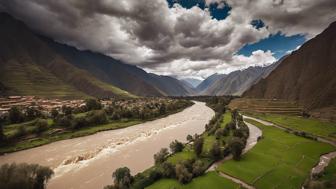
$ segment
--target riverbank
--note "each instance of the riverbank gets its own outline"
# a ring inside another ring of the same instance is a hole
[[[100,188],[113,182],[111,176],[112,172],[121,166],[128,166],[133,174],[143,171],[154,164],[153,155],[163,147],[168,147],[171,141],[176,139],[185,142],[185,137],[189,134],[201,134],[204,130],[204,125],[213,117],[214,112],[203,103],[199,102],[195,102],[195,104],[178,113],[156,120],[121,129],[106,131],[83,137],[60,141],[34,148],[5,155],[0,157],[0,164],[15,162],[39,163],[38,164],[51,167],[55,171],[55,175],[48,184],[48,189],[59,188]]]
[[[11,143],[8,145],[0,147],[0,156],[4,154],[9,153],[20,151],[41,146],[55,142],[63,140],[71,139],[95,134],[99,132],[112,130],[125,128],[139,124],[163,118],[176,113],[180,112],[189,107],[193,105],[191,104],[183,108],[168,112],[165,114],[154,118],[142,120],[140,119],[129,119],[113,120],[108,123],[89,127],[85,127],[77,130],[57,130],[61,132],[55,132],[55,134],[47,135],[43,136],[43,135],[31,138],[31,139],[19,141],[20,142]],[[49,125],[51,125],[52,121],[50,118]],[[54,132],[52,129],[50,132]]]

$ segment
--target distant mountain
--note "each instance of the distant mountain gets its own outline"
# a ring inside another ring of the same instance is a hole
[[[211,81],[204,90],[199,93],[202,95],[240,95],[254,84],[260,80],[260,79],[264,78],[274,69],[275,69],[278,64],[277,62],[266,67],[250,67],[244,70],[240,70],[232,72],[227,75],[216,75],[210,76],[208,80]]]
[[[226,75],[224,74],[214,74],[210,76],[204,80],[197,86],[196,91],[201,94],[206,92],[205,91],[210,87],[208,86],[210,86],[217,81],[221,79],[226,77]]]
[[[191,78],[184,78],[186,79],[181,79],[181,81],[185,83],[187,85],[192,88],[196,88],[202,81],[202,80]]]
[[[336,22],[334,22],[323,32],[307,42],[299,49],[284,59],[280,65],[267,77],[259,81],[259,82],[244,93],[244,97],[278,99],[282,99],[298,101],[302,105],[309,110],[330,107],[336,107],[336,26]]]
[[[0,93],[3,95],[13,94],[22,95],[55,96],[70,96],[74,97],[89,96],[105,97],[112,96],[131,96],[128,92],[141,96],[184,96],[193,92],[190,88],[175,78],[147,73],[143,70],[135,66],[126,64],[107,56],[89,51],[82,51],[70,46],[55,42],[51,39],[37,35],[29,29],[21,22],[16,20],[6,13],[0,13],[0,26],[1,24],[0,38],[1,42],[0,47],[0,62],[1,72],[0,81],[4,90]]]
[[[0,65],[0,81],[2,86],[1,95],[33,95],[51,97],[84,97],[88,96],[105,97],[129,97],[133,95],[116,87],[108,84],[97,79],[89,73],[70,64],[61,56],[55,52],[20,21],[16,20],[6,13],[0,13]]]

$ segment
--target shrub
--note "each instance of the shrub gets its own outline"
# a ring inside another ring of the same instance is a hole
[[[173,154],[174,153],[180,152],[182,151],[184,147],[183,143],[180,142],[176,140],[170,143],[170,148]]]
[[[193,175],[192,175],[184,164],[177,164],[175,168],[176,176],[177,179],[180,183],[185,184],[191,181]]]
[[[175,168],[172,164],[168,162],[164,162],[164,164],[163,162],[161,166],[162,170],[162,174],[164,177],[171,178],[175,177]]]
[[[12,163],[14,164],[5,164],[1,166],[0,171],[0,184],[1,188],[12,189],[44,189],[47,182],[51,177],[53,175],[53,171],[50,168],[41,166],[36,164],[25,164],[27,163],[18,164]]]
[[[155,165],[156,164],[158,164],[163,163],[169,154],[169,153],[167,148],[162,148],[158,153],[154,154]]]
[[[35,121],[35,125],[34,123],[35,127],[34,132],[38,134],[43,132],[44,131],[48,130],[48,121],[44,119],[38,119]]]
[[[20,126],[16,128],[13,135],[14,138],[19,138],[27,134],[27,131],[25,127],[24,126]]]
[[[201,160],[197,160],[193,163],[192,170],[192,175],[193,173],[194,177],[199,176],[203,174],[205,170],[205,166],[203,162]]]
[[[11,123],[19,123],[24,121],[24,116],[22,112],[20,111],[18,107],[11,107],[11,109],[9,111],[9,119]]]
[[[235,160],[239,160],[241,157],[242,152],[245,146],[243,141],[239,138],[235,137],[233,137],[229,143],[229,146],[228,146],[232,155],[233,155],[233,159]]]
[[[126,189],[130,187],[132,181],[132,177],[130,173],[130,169],[126,167],[121,167],[123,168],[118,168],[112,175],[113,180],[114,178],[114,184],[116,188],[122,189]]]
[[[199,157],[201,155],[203,148],[203,144],[204,142],[202,137],[199,137],[195,139],[194,143],[193,147],[194,145],[194,150],[197,156]]]
[[[214,143],[210,151],[211,157],[215,160],[217,160],[221,158],[221,152],[220,145],[218,141],[214,142]]]
[[[95,110],[103,109],[102,108],[102,104],[96,99],[92,99],[92,98],[90,99],[86,99],[85,102],[86,106],[88,111]]]

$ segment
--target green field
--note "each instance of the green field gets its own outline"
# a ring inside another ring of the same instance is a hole
[[[162,179],[150,186],[146,188],[149,189],[208,189],[237,189],[241,188],[239,185],[225,178],[221,177],[215,172],[210,172],[202,176],[198,177],[194,179],[189,183],[184,185],[180,184],[177,180],[173,179]]]
[[[287,188],[300,188],[300,187],[308,176],[311,169],[318,161],[321,154],[335,150],[335,148],[330,145],[318,142],[293,135],[276,128],[270,126],[266,126],[258,122],[251,120],[246,120],[249,122],[257,126],[262,130],[264,138],[258,142],[256,146],[243,156],[240,161],[236,161],[232,160],[225,162],[218,167],[218,170],[238,178],[258,188]]]
[[[281,126],[299,131],[303,131],[309,133],[322,137],[329,139],[335,140],[336,142],[336,123],[324,122],[321,121],[316,119],[310,118],[305,118],[297,116],[280,115],[274,114],[254,114],[253,116],[276,124]]]

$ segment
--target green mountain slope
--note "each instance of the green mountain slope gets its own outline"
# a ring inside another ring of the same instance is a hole
[[[134,97],[133,95],[121,89],[97,79],[89,73],[70,64],[65,59],[52,49],[21,22],[4,13],[0,13],[0,42],[0,78],[1,86],[0,95],[31,95],[53,97],[61,97],[74,98],[90,96],[99,97]]]

